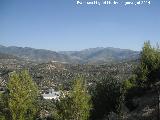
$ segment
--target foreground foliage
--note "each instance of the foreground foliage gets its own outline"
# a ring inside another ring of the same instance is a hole
[[[136,98],[144,96],[148,91],[155,91],[153,92],[157,94],[157,90],[155,86],[160,80],[160,49],[158,45],[156,46],[158,47],[152,47],[149,41],[145,42],[141,52],[140,58],[140,62],[136,69],[135,70],[132,77],[124,82],[127,89],[126,95],[125,99],[126,105],[129,109],[131,111],[132,111],[138,108],[141,101],[136,103],[134,101]]]
[[[112,112],[116,113],[120,115],[122,105],[123,101],[124,90],[122,88],[122,84],[113,77],[111,76],[107,76],[107,77],[102,79],[101,82],[97,83],[96,87],[94,91],[92,99],[93,101],[93,109],[91,118],[94,120],[101,119],[102,119],[106,116],[108,116],[110,112]]]
[[[6,106],[8,114],[5,115],[5,118],[11,120],[30,120],[34,119],[36,112],[36,103],[38,92],[37,86],[36,85],[32,80],[27,71],[23,71],[19,73],[14,72],[10,75],[10,79],[8,84],[7,86],[7,90],[3,95],[2,99],[4,107],[5,108]]]
[[[149,41],[147,42],[145,42],[143,47],[142,50],[140,59],[140,63],[139,67],[137,67],[135,74],[137,75],[136,82],[137,80],[137,85],[144,88],[148,88],[153,86],[155,82],[159,81],[160,77],[160,50],[157,44],[157,47],[152,47]]]
[[[72,90],[68,93],[65,95],[61,97],[60,101],[57,105],[57,113],[60,120],[88,120],[90,114],[91,106],[92,108],[91,102],[91,98],[87,91],[86,85],[85,82],[82,77],[77,77],[79,78],[76,78],[73,84]]]

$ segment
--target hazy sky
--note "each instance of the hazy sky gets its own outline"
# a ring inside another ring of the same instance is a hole
[[[102,47],[109,47],[126,48],[135,50],[139,50],[142,46],[144,41],[149,40],[153,43],[160,42],[160,0],[152,0],[150,5],[145,4],[141,5],[127,5],[129,6],[120,5],[114,6],[116,5],[76,5],[77,0],[0,0],[0,44],[8,46],[24,46],[36,48],[40,48],[54,50],[58,51],[61,50],[80,50],[85,48]],[[138,0],[127,0],[130,1],[140,1]],[[114,0],[117,1],[122,2],[122,0]],[[87,1],[85,0],[78,0],[81,1]],[[97,0],[100,1],[106,1],[104,0]],[[95,1],[93,0],[87,0],[90,1]]]

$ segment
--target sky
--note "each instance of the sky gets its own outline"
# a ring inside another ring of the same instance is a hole
[[[150,0],[151,4],[129,5],[124,6],[123,2],[137,2],[140,0],[114,0],[120,3],[115,5],[114,5],[112,0],[110,0],[112,4],[91,5],[87,5],[86,2],[96,2],[96,0],[4,0],[0,0],[0,45],[11,46],[30,47],[35,48],[52,50],[57,51],[65,51],[80,50],[88,48],[103,47],[111,47],[136,50],[141,50],[143,45],[144,41],[150,40],[153,45],[160,41],[160,0]],[[97,0],[100,4],[106,0]],[[82,4],[77,4],[77,1],[84,3]]]

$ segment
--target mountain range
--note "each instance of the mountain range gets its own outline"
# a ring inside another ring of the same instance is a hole
[[[8,47],[0,45],[0,57],[5,56],[5,57],[8,56],[9,58],[16,57],[24,59],[30,61],[38,62],[40,63],[52,61],[53,62],[60,62],[72,64],[98,64],[109,63],[119,61],[129,60],[138,59],[139,55],[140,52],[126,49],[115,48],[109,47],[106,48],[102,47],[92,48],[86,49],[79,51],[61,51],[57,52],[49,50],[42,49],[38,49],[27,47],[22,47],[10,46]]]

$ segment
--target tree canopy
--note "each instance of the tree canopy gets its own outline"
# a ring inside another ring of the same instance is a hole
[[[79,77],[75,79],[73,84],[72,89],[69,93],[64,96],[66,97],[62,97],[60,100],[60,101],[57,106],[59,108],[57,109],[59,116],[59,118],[63,120],[88,120],[91,108],[92,107],[91,102],[91,98],[87,91],[86,85],[85,82],[82,77]]]
[[[38,90],[36,85],[32,80],[32,79],[29,74],[28,71],[24,70],[25,71],[18,72],[14,72],[10,74],[9,81],[7,85],[7,93],[5,93],[7,97],[7,99],[5,99],[7,102],[7,106],[9,110],[11,116],[11,120],[30,120],[34,119],[34,117],[36,110],[36,102],[38,94]]]

